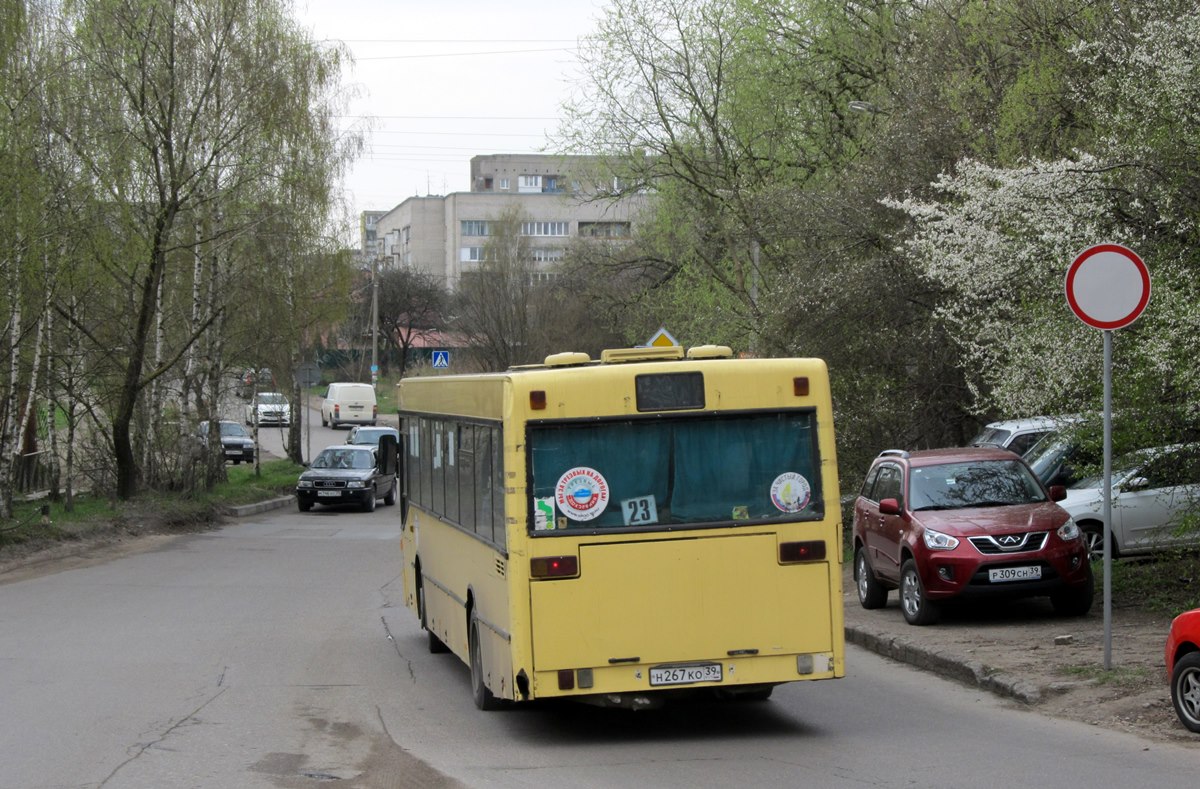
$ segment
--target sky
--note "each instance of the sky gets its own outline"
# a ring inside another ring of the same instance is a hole
[[[604,5],[600,0],[294,0],[297,21],[318,40],[341,40],[356,61],[344,69],[343,84],[351,97],[342,120],[343,128],[367,126],[366,149],[345,179],[346,199],[355,216],[363,210],[389,210],[411,196],[469,191],[469,158],[482,154],[547,151],[547,136],[558,127],[561,104],[568,98],[577,68],[575,52],[578,39],[593,32]]]

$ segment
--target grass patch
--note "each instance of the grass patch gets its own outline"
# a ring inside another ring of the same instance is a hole
[[[1085,664],[1087,665],[1064,666],[1059,669],[1064,675],[1077,679],[1092,681],[1102,685],[1127,686],[1137,686],[1143,684],[1154,676],[1149,668],[1143,666],[1137,667],[1128,667],[1120,666],[1107,670],[1096,664]]]
[[[1200,607],[1200,557],[1195,552],[1169,551],[1152,557],[1123,559],[1112,562],[1112,594],[1114,606],[1142,608],[1156,613],[1173,616],[1185,610]],[[1093,567],[1099,589],[1103,575],[1103,563],[1097,562]]]
[[[228,507],[259,502],[292,493],[298,476],[304,469],[286,459],[262,462],[258,476],[252,464],[228,467],[228,480],[209,492],[190,494],[147,491],[130,501],[122,502],[80,494],[75,497],[73,510],[68,513],[62,501],[39,500],[14,502],[14,517],[0,523],[0,554],[35,549],[58,542],[66,542],[95,536],[165,532],[189,532],[207,529],[217,524]]]
[[[236,505],[253,503],[284,494],[294,492],[297,479],[304,468],[286,459],[263,461],[260,465],[260,474],[256,476],[253,464],[232,466],[228,468],[228,481],[220,484],[207,496],[210,500],[223,505]]]

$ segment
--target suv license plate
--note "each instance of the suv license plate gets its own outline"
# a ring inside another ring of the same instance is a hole
[[[1026,567],[1017,567],[1011,568],[989,569],[989,582],[998,583],[1013,581],[1034,580],[1040,579],[1042,575],[1040,566],[1030,566]]]
[[[341,495],[341,490],[319,490],[316,494],[320,497],[336,497]]]
[[[690,684],[700,682],[722,682],[722,666],[716,663],[679,666],[665,666],[650,668],[650,686],[656,686]]]

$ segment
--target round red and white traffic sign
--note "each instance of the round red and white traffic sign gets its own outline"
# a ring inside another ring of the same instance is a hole
[[[1109,330],[1122,328],[1132,323],[1142,314],[1150,299],[1151,285],[1149,271],[1140,257],[1130,249],[1117,244],[1100,244],[1088,248],[1079,254],[1068,268],[1065,287],[1068,305],[1080,320],[1096,329]]]

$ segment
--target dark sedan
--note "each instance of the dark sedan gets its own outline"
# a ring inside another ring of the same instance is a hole
[[[237,465],[242,462],[253,463],[255,458],[255,445],[253,440],[246,432],[240,424],[233,421],[223,420],[218,423],[219,427],[219,435],[224,459]],[[198,431],[198,441],[202,450],[206,448],[208,444],[209,422],[201,422]]]
[[[299,476],[296,492],[299,510],[307,513],[315,504],[330,505],[356,505],[366,512],[374,511],[377,498],[383,498],[385,505],[395,505],[398,496],[396,468],[396,443],[394,438],[386,437],[378,448],[370,445],[338,445],[325,448],[312,462],[308,469]]]

